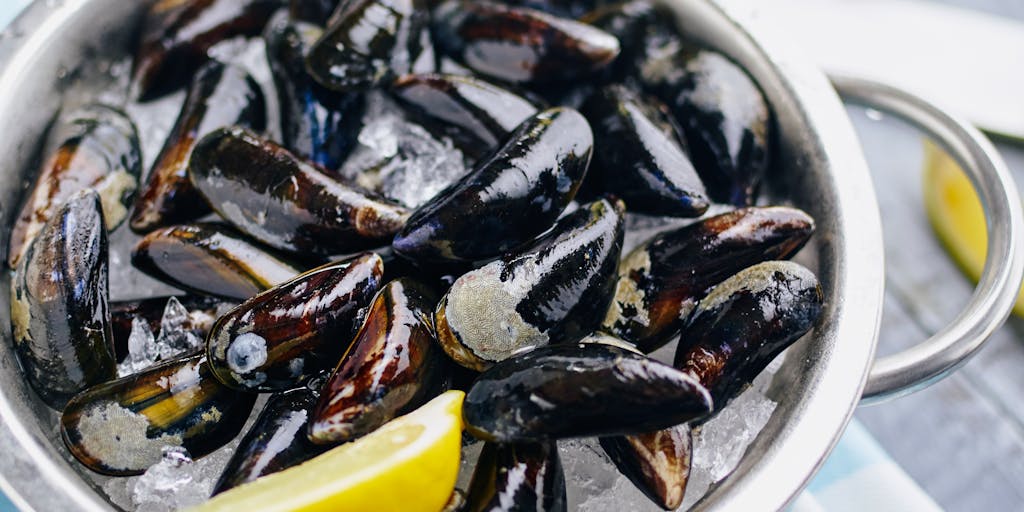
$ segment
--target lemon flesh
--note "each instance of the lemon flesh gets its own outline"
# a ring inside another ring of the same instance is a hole
[[[986,260],[987,246],[987,226],[982,205],[971,182],[955,160],[929,140],[925,145],[924,200],[928,217],[937,236],[963,272],[975,282],[979,280]],[[1024,318],[1024,293],[1019,293],[1013,311],[1016,316]]]
[[[192,512],[233,511],[404,511],[420,511],[437,512],[446,505],[454,489],[459,469],[462,425],[461,410],[464,393],[460,391],[448,391],[415,411],[391,421],[376,431],[353,442],[339,446],[305,463],[228,491],[195,508]]]

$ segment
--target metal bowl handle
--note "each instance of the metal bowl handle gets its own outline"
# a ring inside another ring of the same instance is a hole
[[[970,301],[960,315],[947,326],[922,343],[899,353],[876,360],[869,374],[861,403],[876,403],[908,394],[924,388],[940,380],[968,361],[1007,318],[1015,302],[1024,274],[1024,253],[1022,249],[1024,215],[1015,184],[1005,163],[988,139],[972,126],[912,94],[884,84],[859,78],[833,75],[829,78],[844,101],[880,110],[903,118],[935,139],[965,170],[980,197],[987,221],[988,238],[987,257],[982,275]]]

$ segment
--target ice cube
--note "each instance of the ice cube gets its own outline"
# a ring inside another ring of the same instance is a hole
[[[203,341],[191,331],[190,316],[188,311],[177,298],[172,296],[166,304],[161,321],[160,331],[156,341],[160,359],[170,359],[199,349]]]
[[[207,485],[197,479],[193,460],[183,447],[164,447],[162,460],[150,468],[136,481],[132,496],[132,500],[137,509],[149,512],[168,512],[197,505],[207,499],[210,492],[198,487]]]
[[[137,317],[132,320],[132,326],[128,342],[128,355],[123,362],[118,365],[118,376],[123,377],[134,374],[154,364],[159,357],[159,352],[152,332],[148,324],[144,319]]]

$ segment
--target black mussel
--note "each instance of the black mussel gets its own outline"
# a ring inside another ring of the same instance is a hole
[[[145,16],[134,60],[133,79],[136,97],[145,100],[154,98],[178,87],[209,59],[208,50],[219,42],[238,36],[251,36],[259,34],[273,13],[284,4],[284,0],[163,0],[152,3]]]
[[[273,22],[265,35],[268,59],[277,90],[281,124],[284,145],[299,156],[308,159],[329,172],[338,169],[356,144],[365,110],[365,102],[362,93],[337,93],[319,86],[307,73],[305,67],[305,57],[310,47],[322,33],[322,28],[311,24],[280,19]]]
[[[604,316],[615,289],[615,276],[624,236],[624,205],[619,201],[602,199],[586,205],[559,220],[550,232],[525,251],[508,255],[459,278],[438,305],[435,320],[438,340],[449,356],[458,363],[471,369],[482,370],[519,352],[548,344],[576,342],[596,329]]]
[[[409,112],[424,126],[437,136],[446,136],[452,138],[464,152],[477,158],[492,152],[523,122],[537,113],[538,109],[533,102],[515,93],[480,79],[472,77],[453,75],[426,74],[422,75],[406,75],[396,80],[390,91]]]
[[[517,6],[526,7],[565,17],[576,18],[581,16],[601,5],[612,0],[504,0],[504,3]]]
[[[282,147],[241,128],[226,128],[212,133],[201,141],[193,151],[189,174],[194,185],[220,215],[244,233],[273,248],[306,256],[338,254],[384,245],[404,224],[409,214],[403,207],[379,198],[369,191],[341,183],[323,173],[313,165],[299,159]]]
[[[431,315],[437,299],[425,287],[409,279],[400,279],[387,284],[377,293],[351,346],[323,388],[309,424],[309,438],[316,443],[325,444],[348,442],[373,431],[392,419],[421,405],[440,392],[445,377],[446,361],[434,338]]]
[[[523,245],[550,228],[575,195],[586,173],[593,147],[593,137],[587,121],[576,110],[555,108],[538,113],[524,121],[497,151],[481,160],[472,172],[417,209],[394,240],[392,246],[401,255],[418,262],[452,262],[486,260]]]
[[[740,67],[722,54],[673,40],[641,64],[641,80],[646,88],[661,98],[669,107],[684,130],[691,159],[714,201],[747,207],[754,203],[761,181],[770,163],[774,123],[768,102],[754,80]]]
[[[667,40],[678,37],[673,21],[673,15],[658,8],[652,0],[630,0],[622,2],[605,3],[580,17],[580,21],[594,26],[616,37],[621,43],[620,53],[613,63],[602,71],[602,79],[607,82],[635,83],[639,65],[647,58],[648,48],[657,51]]]
[[[201,457],[228,443],[241,431],[253,407],[257,395],[237,392],[223,385],[213,377],[204,355],[197,354],[158,365],[141,373],[95,386],[75,396],[65,407],[61,416],[61,432],[65,445],[76,459],[91,470],[113,476],[137,475],[161,460],[162,448],[169,446],[182,446],[194,457]]]
[[[602,191],[611,192],[625,201],[631,211],[650,214],[683,217],[696,217],[702,215],[710,205],[704,186],[692,164],[678,141],[680,137],[660,104],[644,98],[623,85],[612,85],[599,90],[587,100],[581,111],[590,122],[594,135],[595,150],[589,177]]]
[[[283,261],[249,242],[231,228],[216,224],[190,224],[159,229],[150,233],[139,241],[132,253],[132,265],[145,273],[174,286],[196,293],[229,299],[244,300],[278,284],[288,280],[301,273],[301,269]]]
[[[665,510],[676,510],[681,506],[690,474],[693,439],[691,428],[684,424],[649,433],[625,436],[600,437],[600,444],[621,473],[631,480],[646,496]]]
[[[796,263],[785,261],[773,261],[758,264],[744,270],[715,287],[699,304],[681,337],[676,353],[674,365],[699,381],[710,391],[718,411],[742,391],[781,352],[813,328],[823,308],[823,294],[817,279],[812,272]]]
[[[240,442],[239,446],[226,465],[213,489],[213,495],[302,463],[322,453],[326,448],[315,445],[307,439],[306,431],[310,415],[310,410],[317,401],[318,395],[307,387],[301,387],[271,396],[255,422]]]
[[[138,184],[142,162],[138,136],[134,123],[122,112],[106,105],[93,104],[60,117],[46,143],[44,160],[11,230],[7,262],[13,270],[26,249],[48,220],[52,218],[71,195],[83,189],[91,188],[99,192],[107,230],[113,230],[126,218]]]
[[[638,434],[666,428],[704,417],[712,411],[712,400],[708,391],[693,376],[629,350],[601,343],[551,345],[539,348],[498,363],[482,374],[467,393],[463,408],[463,416],[468,432],[479,439],[495,442],[517,442],[582,437]]]
[[[93,190],[82,190],[69,197],[44,225],[25,253],[12,279],[11,298],[11,320],[16,354],[29,383],[47,405],[59,409],[75,394],[88,387],[114,378],[116,374],[108,301],[108,245],[99,195]]]
[[[193,187],[187,175],[188,165],[193,148],[200,138],[223,126],[236,125],[262,131],[266,124],[266,103],[259,85],[242,67],[211,61],[202,67],[194,77],[181,112],[149,174],[148,183],[136,200],[130,223],[131,228],[138,233],[146,233],[156,228],[193,220],[210,213],[209,207]]]
[[[636,248],[624,258],[619,267],[619,279],[613,301],[603,324],[603,329],[636,345],[648,354],[668,342],[684,325],[699,301],[712,287],[744,268],[763,261],[789,258],[802,248],[814,231],[814,220],[801,210],[785,207],[751,207],[712,217],[679,229],[663,233]]]
[[[563,512],[567,510],[566,483],[556,443],[552,441],[535,443],[505,444],[486,443],[481,450],[466,496],[465,512]]]
[[[350,0],[339,5],[333,14],[322,37],[310,50],[306,63],[309,74],[324,87],[341,92],[364,90],[389,80],[394,76],[409,73],[426,48],[432,54],[432,47],[423,48],[430,43],[426,31],[429,20],[426,0]]]
[[[328,264],[300,275],[245,302],[219,319],[207,336],[207,350],[212,368],[220,381],[233,388],[259,392],[276,392],[294,388],[315,374],[334,367],[350,345],[359,310],[367,306],[380,287],[383,267],[380,257],[370,252],[345,261]]]
[[[324,26],[333,12],[337,7],[341,0],[289,0],[289,16],[295,20],[314,24]]]
[[[587,76],[612,62],[619,53],[619,43],[616,38],[594,27],[571,19],[554,16],[538,10],[510,6],[488,1],[460,1],[450,0],[441,4],[435,11],[432,23],[434,36],[440,51],[480,74],[511,83],[543,83],[568,81]]]
[[[152,334],[159,335],[164,324],[172,324],[199,339],[204,339],[221,312],[237,305],[217,298],[198,295],[181,295],[183,296],[160,297],[138,300],[111,302],[109,306],[116,359],[120,361],[127,357],[129,341],[135,319],[142,320]]]

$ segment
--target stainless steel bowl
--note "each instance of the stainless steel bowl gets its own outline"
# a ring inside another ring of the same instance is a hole
[[[758,79],[774,107],[781,136],[777,168],[769,178],[768,195],[807,210],[818,220],[818,233],[803,254],[822,280],[827,308],[816,330],[790,350],[770,390],[780,404],[733,474],[711,490],[696,508],[750,511],[781,509],[803,488],[834,446],[858,403],[872,367],[881,313],[884,282],[882,237],[878,209],[866,164],[839,97],[826,77],[793,54],[776,34],[737,12],[726,12],[705,0],[667,0],[689,34],[735,59]],[[127,56],[145,2],[117,0],[38,1],[29,8],[0,41],[0,185],[1,226],[10,226],[21,191],[19,186],[47,125],[60,106],[67,81],[101,57]],[[838,84],[857,101],[875,103],[909,117],[923,127],[934,131],[969,169],[991,217],[989,253],[997,264],[987,269],[975,300],[954,326],[910,353],[887,359],[872,380],[871,394],[878,397],[910,390],[944,375],[966,360],[1007,316],[1024,270],[1016,236],[1022,227],[1021,210],[1005,167],[977,133],[927,105],[883,87],[847,79]],[[79,465],[65,458],[53,416],[26,387],[13,352],[9,330],[0,328],[0,444],[5,452],[0,459],[0,487],[25,510],[109,510],[111,506]],[[0,324],[8,324],[8,295],[0,292]]]

